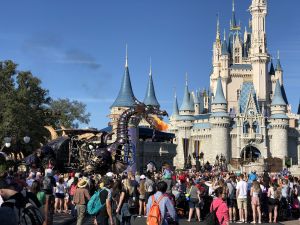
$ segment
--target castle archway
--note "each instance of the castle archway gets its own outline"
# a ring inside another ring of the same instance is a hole
[[[244,147],[241,152],[240,157],[245,160],[250,161],[255,161],[259,158],[261,157],[261,153],[260,150],[255,147],[256,146],[250,145],[248,145]]]

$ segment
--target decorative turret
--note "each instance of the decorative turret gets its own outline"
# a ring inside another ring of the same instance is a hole
[[[130,107],[134,106],[135,102],[135,97],[133,93],[130,77],[128,65],[127,44],[126,47],[126,53],[125,70],[119,93],[116,99],[110,108],[117,107]]]
[[[150,67],[149,78],[147,88],[146,94],[144,100],[144,104],[154,106],[158,108],[160,107],[160,106],[157,100],[155,93],[154,84],[153,86],[152,69],[151,64],[150,62]]]
[[[173,112],[171,116],[173,119],[177,119],[176,118],[179,114],[179,110],[178,105],[177,96],[175,92],[173,107]]]
[[[270,144],[270,148],[272,156],[273,157],[283,158],[288,155],[288,133],[289,119],[287,115],[286,103],[282,95],[281,86],[279,80],[277,80],[275,89],[274,94],[271,105],[271,115],[270,119],[271,133],[273,137],[271,140]]]
[[[227,42],[226,39],[226,34],[224,29],[224,39],[222,43],[222,55],[229,55]]]
[[[232,55],[233,59],[233,63],[236,64],[242,63],[242,54],[243,50],[242,46],[242,42],[240,38],[239,32],[237,31],[235,36],[233,40],[234,40],[233,45],[233,51]]]
[[[230,122],[229,113],[228,115],[227,108],[227,102],[224,96],[221,79],[220,76],[217,81],[217,85],[215,95],[215,97],[211,105],[212,108],[212,112],[210,116],[209,121],[211,125],[212,149],[213,151],[209,153],[207,157],[209,158],[213,158],[217,155],[221,155],[225,156],[226,159],[229,160],[228,156],[229,150],[229,134],[228,130]]]
[[[278,50],[277,56],[277,60],[276,71],[282,71],[282,67],[280,61],[280,54]]]
[[[190,97],[191,98],[188,87],[187,74],[186,77],[186,83],[185,87],[183,100],[182,104],[180,108],[180,114],[189,115],[193,114],[194,108],[192,104],[191,105],[191,101]]]
[[[283,97],[282,92],[281,86],[279,80],[277,80],[276,83],[274,94],[272,100],[271,106],[286,106],[286,103]]]
[[[217,81],[217,85],[214,99],[212,103],[212,105],[221,104],[227,104],[227,102],[224,95],[222,84],[221,78],[219,77]]]
[[[232,5],[232,16],[230,22],[230,30],[240,30],[240,25],[237,25],[236,21],[235,10],[235,4],[234,0],[233,0]]]
[[[273,61],[271,58],[270,68],[269,75],[275,75],[275,71],[273,63]]]

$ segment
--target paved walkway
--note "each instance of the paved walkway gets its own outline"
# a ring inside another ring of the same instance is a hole
[[[54,225],[76,225],[76,220],[71,216],[67,214],[55,214],[54,219]],[[146,225],[146,219],[144,218],[140,218],[136,217],[132,219],[132,225]],[[198,223],[200,222],[187,222],[187,221],[183,219],[178,223],[181,225],[205,225],[205,223],[204,222]],[[280,222],[277,224],[290,225],[300,225],[300,221],[298,220],[292,220],[290,221]],[[93,221],[92,217],[88,216],[89,217],[86,217],[83,224],[86,225],[93,225]],[[268,223],[264,223],[261,225],[271,225]],[[229,224],[236,225],[232,223],[231,223]]]

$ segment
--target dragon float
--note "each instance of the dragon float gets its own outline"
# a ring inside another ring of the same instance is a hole
[[[40,149],[25,158],[26,165],[30,165],[37,164],[45,168],[52,167],[60,171],[84,171],[90,173],[95,173],[104,174],[108,171],[119,173],[125,170],[130,163],[132,156],[132,146],[130,142],[130,136],[128,130],[128,126],[133,120],[138,121],[145,119],[154,130],[167,130],[167,125],[160,119],[164,116],[168,116],[167,112],[156,107],[147,105],[136,100],[135,105],[127,109],[120,115],[115,133],[103,130],[99,131],[94,129],[62,129],[63,135],[59,137],[52,127],[52,130],[48,127],[55,139],[51,141]],[[108,142],[111,141],[113,135],[117,136],[116,137],[115,141],[109,144]]]

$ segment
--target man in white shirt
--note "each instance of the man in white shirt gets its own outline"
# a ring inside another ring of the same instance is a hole
[[[239,211],[240,220],[236,223],[240,223],[247,222],[247,184],[244,180],[244,174],[240,174],[240,175],[238,178],[238,180],[236,188],[236,193],[237,203]]]

